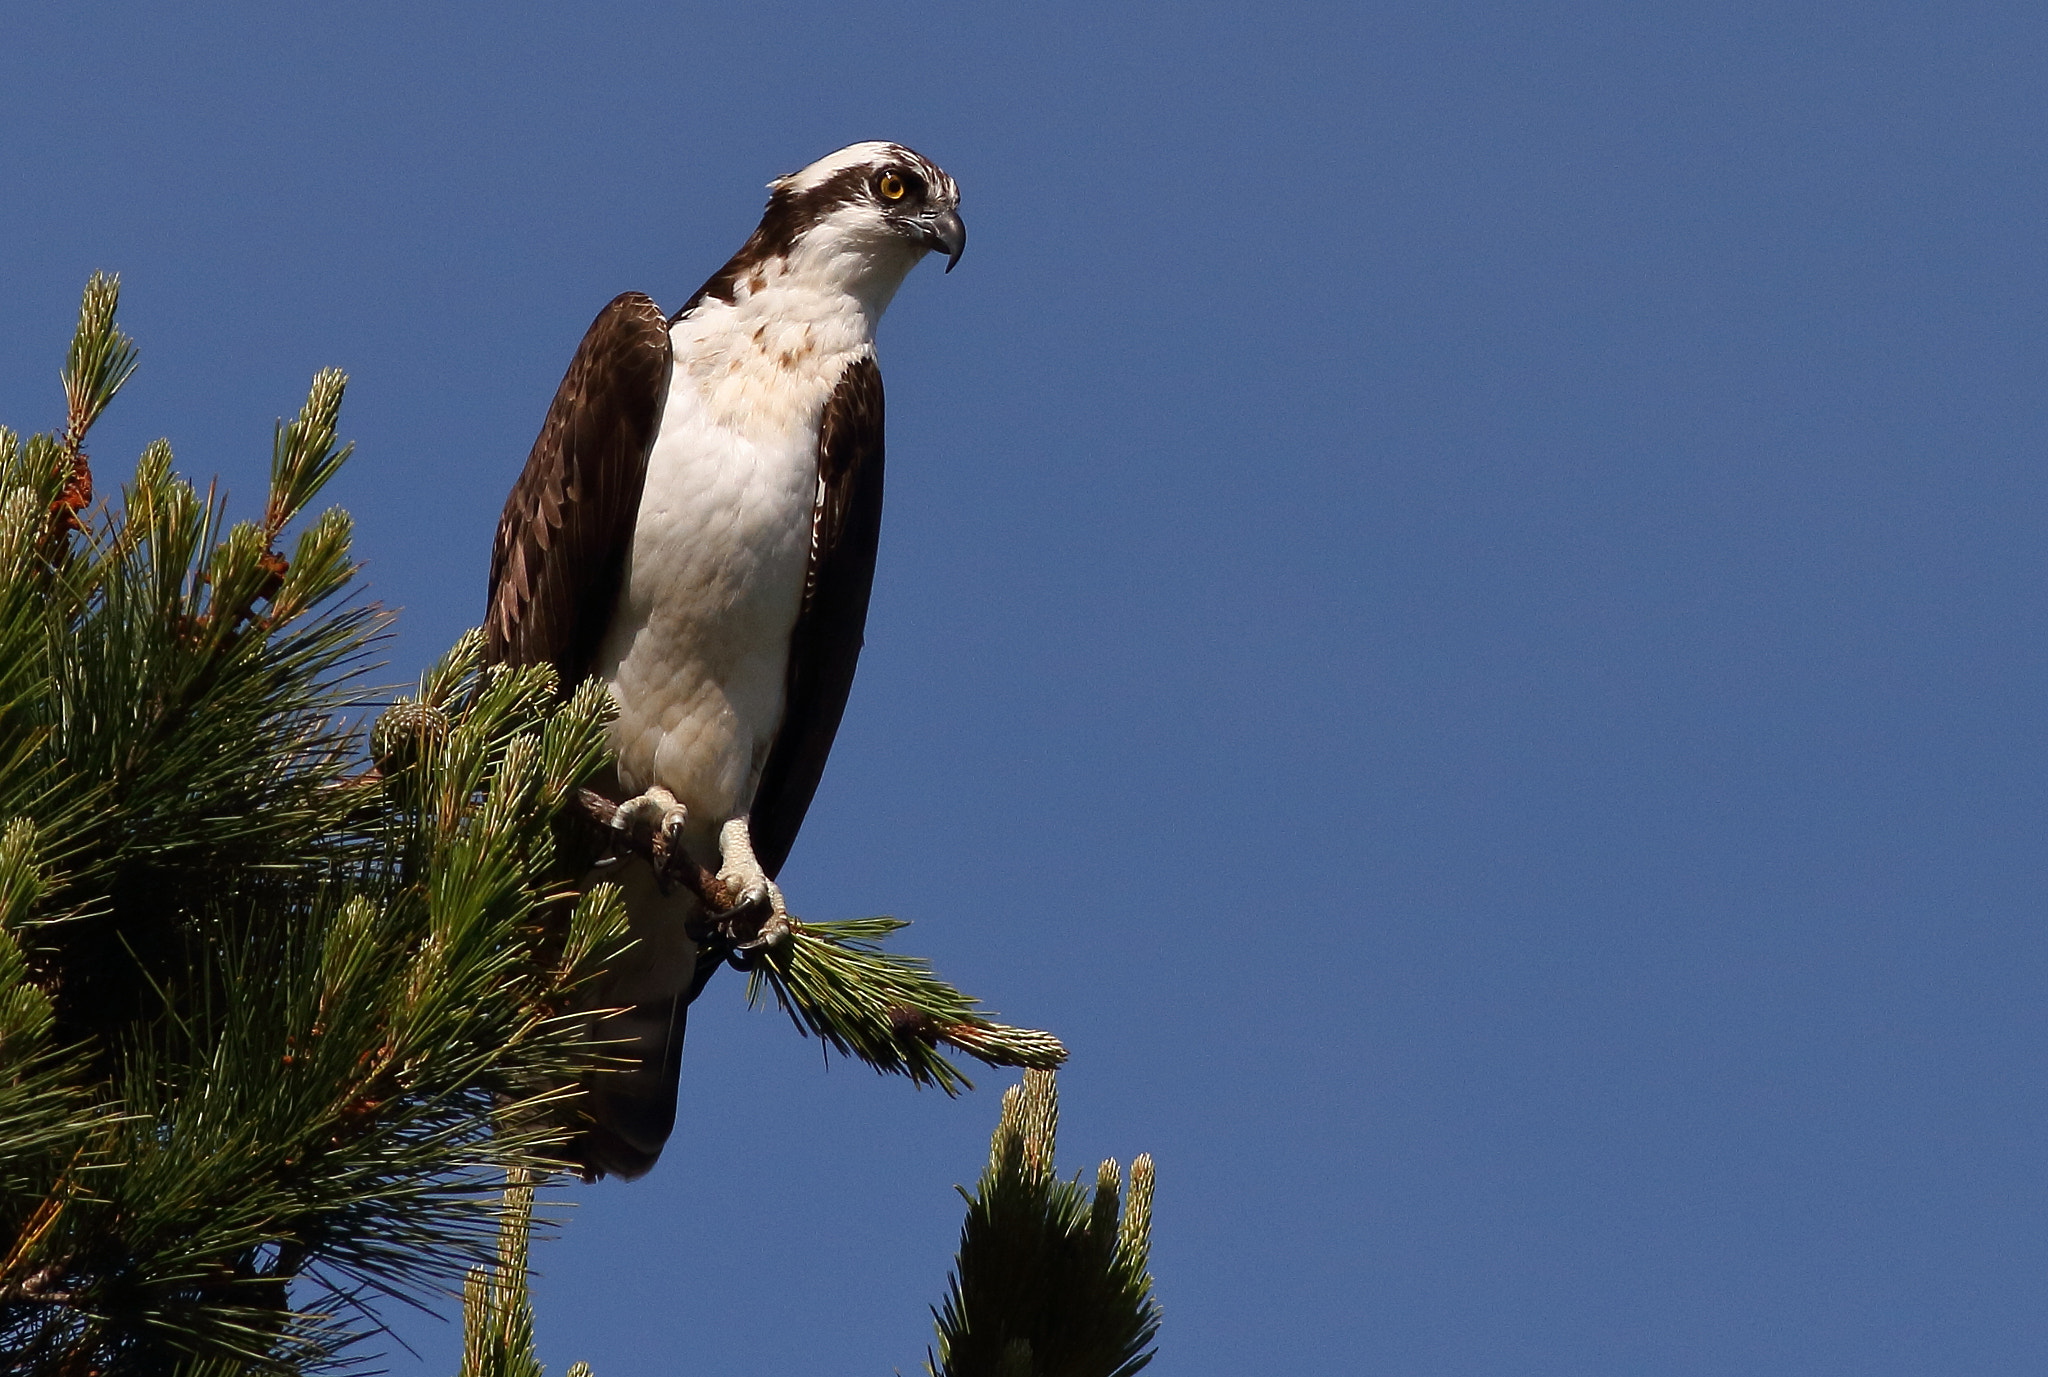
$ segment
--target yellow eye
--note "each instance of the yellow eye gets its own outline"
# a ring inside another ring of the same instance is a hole
[[[886,200],[894,201],[902,199],[906,193],[906,186],[902,178],[894,172],[889,172],[882,175],[877,184],[878,193]]]

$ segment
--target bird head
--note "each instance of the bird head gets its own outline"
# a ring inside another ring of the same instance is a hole
[[[946,254],[949,271],[964,250],[966,231],[958,212],[959,188],[949,175],[914,151],[895,143],[869,142],[849,146],[768,184],[771,194],[759,225],[738,252],[689,300],[685,314],[707,299],[736,303],[770,287],[848,295],[861,302],[871,317],[879,317],[909,271],[931,250]]]
[[[946,254],[948,273],[963,253],[967,234],[958,210],[959,187],[947,173],[909,148],[890,142],[865,142],[849,146],[770,183],[771,199],[762,224],[765,231],[771,220],[787,218],[791,248],[813,243],[828,250],[864,251],[894,258],[907,249],[912,263],[932,249]]]

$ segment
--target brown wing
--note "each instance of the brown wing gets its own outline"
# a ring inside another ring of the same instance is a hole
[[[786,709],[753,802],[749,825],[757,857],[770,877],[778,873],[791,848],[819,782],[848,698],[861,648],[877,553],[883,494],[884,448],[884,393],[878,368],[871,356],[850,366],[827,403],[819,440],[819,495],[813,518],[811,557],[789,662]]]
[[[503,509],[493,550],[486,629],[487,656],[492,662],[554,664],[566,695],[589,674],[619,594],[650,451],[667,391],[671,349],[666,317],[655,301],[640,293],[625,293],[615,299],[593,320],[561,384],[528,459]]]

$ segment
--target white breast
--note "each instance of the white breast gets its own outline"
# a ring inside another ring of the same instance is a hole
[[[659,783],[688,807],[692,848],[708,847],[723,821],[747,811],[782,717],[789,646],[807,566],[818,483],[818,436],[824,407],[847,366],[872,350],[873,320],[855,299],[764,278],[732,304],[710,300],[671,327],[674,360],[662,420],[650,457],[623,593],[598,663],[621,710],[613,736],[623,786],[633,793]]]

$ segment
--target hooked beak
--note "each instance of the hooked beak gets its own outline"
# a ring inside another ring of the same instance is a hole
[[[948,209],[918,218],[917,223],[921,232],[921,240],[928,246],[947,254],[947,266],[945,271],[949,273],[962,256],[966,241],[966,231],[964,223],[955,209]]]

